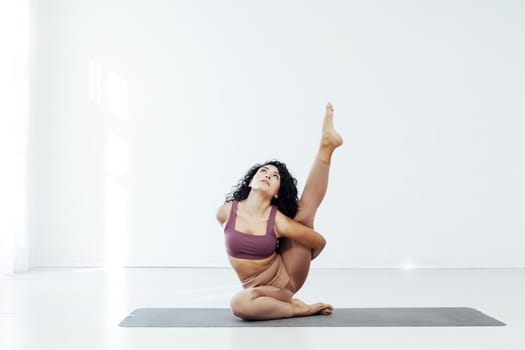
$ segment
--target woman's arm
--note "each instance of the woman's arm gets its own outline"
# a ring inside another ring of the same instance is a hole
[[[275,221],[275,231],[278,237],[285,237],[294,240],[300,244],[311,249],[312,249],[312,259],[318,256],[325,246],[327,242],[321,234],[306,226],[298,222],[291,219],[277,210]]]
[[[230,202],[226,202],[219,207],[216,214],[216,218],[221,225],[224,225],[227,220],[228,219],[231,208],[232,203]]]

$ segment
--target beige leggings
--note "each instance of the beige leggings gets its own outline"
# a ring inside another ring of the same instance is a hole
[[[309,272],[311,257],[311,250],[290,239],[282,239],[279,253],[276,258],[266,270],[248,278],[242,281],[244,290],[236,294],[231,301],[231,307],[233,314],[247,320],[259,320],[292,317],[292,307],[290,303],[293,296],[303,285]],[[313,228],[315,214],[325,195],[327,189],[330,165],[316,158],[311,169],[300,200],[297,214],[294,219],[306,226]]]

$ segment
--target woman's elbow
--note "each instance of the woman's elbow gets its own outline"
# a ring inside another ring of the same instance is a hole
[[[325,238],[321,236],[320,245],[320,250],[321,252],[324,248],[326,244],[326,240]]]
[[[322,251],[324,248],[326,244],[326,241],[322,236],[321,239],[319,243],[316,247],[312,249],[312,259],[316,258]]]

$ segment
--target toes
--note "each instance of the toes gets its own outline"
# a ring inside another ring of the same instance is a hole
[[[324,315],[328,315],[332,314],[332,310],[333,311],[331,308],[324,308],[326,309],[322,309],[320,312],[320,314]]]

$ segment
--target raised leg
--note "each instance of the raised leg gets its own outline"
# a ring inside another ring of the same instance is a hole
[[[294,219],[299,222],[313,229],[315,214],[323,199],[327,191],[330,164],[333,151],[343,143],[343,139],[336,131],[333,124],[333,106],[329,103],[326,107],[322,130],[322,135],[319,150],[313,163],[299,203],[298,213]],[[287,270],[290,277],[290,282],[287,287],[294,293],[300,289],[306,280],[309,271],[311,258],[311,250],[290,239],[282,239],[281,244],[281,255]]]

